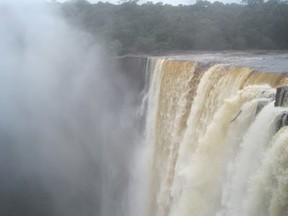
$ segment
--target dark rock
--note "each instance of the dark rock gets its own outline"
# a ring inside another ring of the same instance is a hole
[[[145,79],[147,63],[148,58],[147,57],[135,56],[125,56],[117,58],[118,64],[119,64],[121,73],[125,75],[129,81],[129,84],[132,88],[137,94],[142,92],[144,90],[145,84]]]
[[[275,101],[274,105],[277,107],[288,107],[288,86],[284,86],[282,87],[278,87],[277,89]]]
[[[275,128],[275,132],[277,132],[283,127],[288,125],[288,112],[285,112],[280,115],[279,116],[279,117],[276,122]]]

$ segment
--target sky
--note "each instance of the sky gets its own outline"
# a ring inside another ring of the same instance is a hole
[[[154,3],[160,2],[164,2],[162,3],[166,4],[176,5],[181,4],[186,5],[193,4],[197,1],[195,0],[147,0]],[[233,2],[237,3],[241,2],[238,0],[217,0],[224,3],[233,3]],[[102,2],[105,2],[116,3],[120,0],[102,0]],[[87,0],[91,3],[96,3],[100,0]],[[144,3],[148,1],[146,0],[140,0],[140,3]],[[210,2],[214,2],[216,0],[209,0]]]
[[[180,4],[191,4],[192,2],[192,4],[197,0],[147,0],[153,2],[153,3],[162,2],[165,4],[177,5]],[[101,0],[104,2],[116,3],[119,1],[117,0]],[[98,2],[98,0],[89,0],[89,2],[94,3]],[[140,0],[139,3],[144,3],[148,1],[145,0]]]
[[[197,1],[195,0],[140,0],[139,3],[144,3],[148,1],[155,3],[159,2],[163,2],[165,4],[177,5],[180,4],[186,5],[193,4]],[[2,2],[14,2],[12,1],[19,2],[32,2],[40,2],[45,0],[0,0],[0,4]],[[234,3],[232,2],[238,3],[242,1],[240,0],[217,0],[224,3]],[[102,2],[107,2],[111,3],[116,4],[120,1],[118,0],[102,0]],[[86,0],[91,3],[95,3],[99,2],[99,0]],[[68,0],[57,0],[60,2],[66,1]],[[217,1],[215,0],[208,0],[211,2]]]

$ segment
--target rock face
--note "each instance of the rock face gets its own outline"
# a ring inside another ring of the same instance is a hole
[[[282,87],[278,87],[277,89],[275,101],[274,105],[277,107],[288,107],[288,86],[284,86]]]
[[[124,56],[117,58],[117,63],[119,67],[120,72],[123,76],[127,82],[126,81],[128,91],[126,93],[128,96],[130,102],[129,107],[132,108],[131,113],[134,113],[134,121],[135,119],[133,128],[141,135],[144,130],[146,115],[146,106],[143,106],[143,99],[146,93],[145,84],[149,81],[145,80],[149,77],[146,71],[148,63],[148,58],[141,56]],[[135,113],[133,112],[136,110],[138,111]]]
[[[277,132],[278,131],[283,127],[288,125],[288,113],[286,112],[284,112],[284,113],[280,115],[275,127],[275,131]]]
[[[147,63],[147,57],[135,56],[126,56],[122,57],[119,57],[117,60],[120,67],[121,72],[126,76],[129,81],[130,88],[131,86],[135,92],[139,93],[144,89],[145,83],[145,78]]]
[[[278,87],[277,89],[275,101],[274,105],[277,107],[288,107],[288,86],[284,86],[282,87]],[[280,130],[283,127],[288,125],[288,112],[285,112],[279,116],[279,119],[276,124],[276,129],[275,127],[276,132]]]

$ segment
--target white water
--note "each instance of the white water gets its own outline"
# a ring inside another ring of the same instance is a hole
[[[89,36],[79,32],[66,24],[55,11],[41,5],[33,6],[20,4],[16,7],[8,4],[1,8],[0,31],[0,177],[0,215],[43,216],[73,216],[86,215],[109,216],[240,216],[284,216],[288,214],[288,181],[287,126],[276,132],[275,127],[279,115],[287,109],[273,107],[273,96],[276,86],[287,84],[287,77],[277,74],[256,74],[250,68],[221,65],[204,66],[197,62],[174,61],[157,58],[150,59],[147,74],[150,78],[146,85],[147,94],[139,111],[130,106],[131,94],[128,83],[116,72],[111,60],[102,55],[102,51]],[[146,110],[145,138],[139,135],[135,128],[137,113],[143,114]],[[256,115],[257,105],[263,101],[269,103]]]

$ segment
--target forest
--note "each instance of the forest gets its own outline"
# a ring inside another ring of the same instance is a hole
[[[101,41],[114,53],[118,55],[133,54],[157,54],[172,51],[209,50],[249,50],[253,49],[274,50],[281,50],[288,49],[288,1],[271,0],[267,1],[259,0],[244,0],[239,4],[234,3],[226,4],[217,1],[212,3],[208,1],[198,0],[194,5],[181,5],[175,6],[164,4],[161,2],[155,4],[151,2],[143,4],[138,4],[136,0],[128,0],[116,5],[108,3],[99,2],[94,5],[84,0],[74,0],[62,3],[57,3],[65,17],[70,24],[88,32],[96,39]]]

